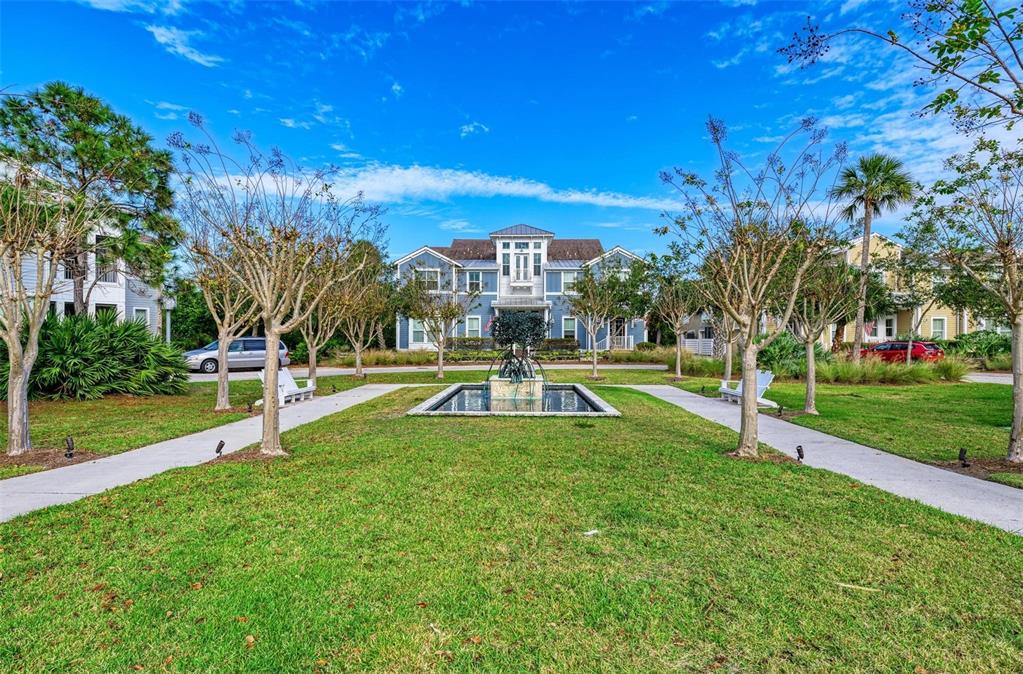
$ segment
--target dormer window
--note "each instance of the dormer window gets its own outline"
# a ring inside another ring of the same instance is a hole
[[[538,250],[543,248],[542,247],[542,242],[540,241],[535,241],[533,244],[533,248]]]
[[[506,241],[502,242],[502,249],[506,250],[509,249],[510,249],[510,242]]]

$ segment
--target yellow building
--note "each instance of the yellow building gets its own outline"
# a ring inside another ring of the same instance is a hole
[[[957,312],[948,307],[933,302],[931,305],[899,310],[895,313],[880,317],[866,325],[864,341],[868,343],[881,342],[914,332],[924,339],[953,339],[962,334],[980,329],[980,323],[966,312]],[[870,258],[875,262],[901,255],[901,246],[881,235],[875,233],[870,236]],[[848,264],[858,267],[861,263],[863,241],[862,237],[852,241],[844,254]],[[855,333],[855,323],[850,323],[845,326],[844,342],[853,342]],[[898,288],[895,280],[888,272],[882,272],[884,282],[897,294]]]

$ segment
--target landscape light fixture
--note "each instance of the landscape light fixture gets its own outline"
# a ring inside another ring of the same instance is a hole
[[[959,451],[958,456],[961,467],[966,468],[970,467],[971,463],[967,461],[967,448],[960,448]]]
[[[64,454],[65,458],[69,460],[74,457],[75,446],[74,441],[72,436],[67,436],[65,440],[66,450]]]
[[[250,415],[253,411],[253,402],[250,401],[247,406],[247,410]]]
[[[225,443],[222,439],[218,444],[215,450],[215,453],[219,456],[221,456]]]
[[[779,405],[777,414],[780,418],[783,415],[784,407],[783,405]]]
[[[802,445],[797,445],[796,447],[796,451],[798,459],[798,460],[801,464],[803,460],[805,455],[804,454],[804,450]]]
[[[331,388],[332,393],[337,393],[337,389],[335,384],[334,386],[332,383]]]

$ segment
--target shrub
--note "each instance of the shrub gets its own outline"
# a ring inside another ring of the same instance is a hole
[[[933,367],[939,377],[947,381],[954,382],[961,381],[970,369],[969,365],[964,359],[954,356],[949,356],[944,359],[933,364]]]
[[[981,365],[985,370],[1012,371],[1012,360],[1011,353],[1003,353],[981,359]]]
[[[805,375],[806,365],[806,356],[805,345],[794,337],[791,333],[783,332],[758,354],[757,360],[759,368],[771,370],[778,377],[795,377]],[[829,362],[833,357],[831,353],[818,343],[815,347],[815,359],[818,364]]]
[[[545,340],[540,346],[538,351],[568,351],[579,352],[579,342],[574,338],[550,338]]]
[[[140,396],[183,393],[187,388],[188,370],[180,351],[149,332],[144,323],[133,321],[118,321],[114,314],[102,314],[97,317],[84,315],[63,317],[51,316],[44,322],[40,333],[39,354],[29,381],[30,397],[53,399],[97,399],[111,392]],[[0,346],[0,389],[6,399],[8,370],[6,349]]]
[[[947,352],[973,358],[989,358],[1011,352],[1011,337],[992,330],[982,330],[976,332],[963,334],[956,339],[949,342],[945,348]]]
[[[449,337],[450,350],[455,351],[464,350],[471,351],[476,351],[491,350],[494,348],[492,339],[488,337]]]
[[[639,351],[652,351],[657,349],[658,345],[654,343],[650,342],[640,342],[635,344],[635,349]]]

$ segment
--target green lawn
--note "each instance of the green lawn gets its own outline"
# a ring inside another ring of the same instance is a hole
[[[904,386],[818,384],[817,406],[820,416],[804,415],[790,419],[794,423],[917,460],[936,462],[956,460],[960,447],[966,447],[972,458],[1005,458],[1011,419],[1011,387],[997,384],[942,383]],[[802,410],[805,390],[803,383],[773,383],[765,396],[791,410]],[[696,392],[705,387],[708,394],[719,387],[719,380],[693,378],[681,383],[683,388]]]
[[[405,411],[437,390],[422,387],[397,392],[285,434],[292,458],[270,462],[221,462],[171,472],[66,506],[56,507],[0,525],[0,671],[257,671],[570,671],[1003,672],[1023,670],[1023,539],[804,466],[728,459],[735,434],[637,392],[613,387],[598,392],[625,414],[621,419],[503,419],[406,417]]]

